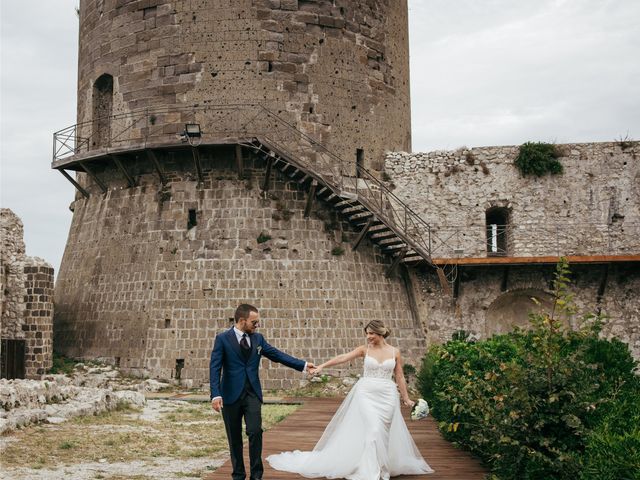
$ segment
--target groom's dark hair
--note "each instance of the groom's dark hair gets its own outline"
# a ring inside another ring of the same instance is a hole
[[[258,309],[252,305],[246,304],[242,304],[237,307],[234,315],[236,324],[241,318],[248,319],[251,312],[258,313]]]

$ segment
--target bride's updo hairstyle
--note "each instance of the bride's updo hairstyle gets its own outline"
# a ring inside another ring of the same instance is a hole
[[[387,338],[391,332],[389,328],[385,326],[383,322],[379,320],[371,320],[364,328],[365,334],[368,331],[380,335],[384,338]]]

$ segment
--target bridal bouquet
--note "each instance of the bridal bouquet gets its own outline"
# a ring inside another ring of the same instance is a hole
[[[427,417],[429,413],[429,407],[427,401],[421,398],[415,404],[412,409],[411,414],[411,420],[417,420],[422,419]]]

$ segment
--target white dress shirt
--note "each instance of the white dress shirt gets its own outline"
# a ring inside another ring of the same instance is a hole
[[[234,326],[233,329],[239,344],[241,342],[243,335],[246,335],[246,339],[249,346],[251,346],[250,336],[244,332],[238,329]]]

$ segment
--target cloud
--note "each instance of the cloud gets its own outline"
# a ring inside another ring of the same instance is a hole
[[[640,34],[634,19],[640,18],[640,3],[631,1],[602,2],[593,0],[520,2],[495,1],[490,2],[413,0],[410,4],[415,13],[411,25],[412,106],[414,150],[481,145],[518,144],[528,140],[555,140],[562,142],[611,140],[619,133],[638,130],[640,94],[640,63],[632,60],[639,49]]]

